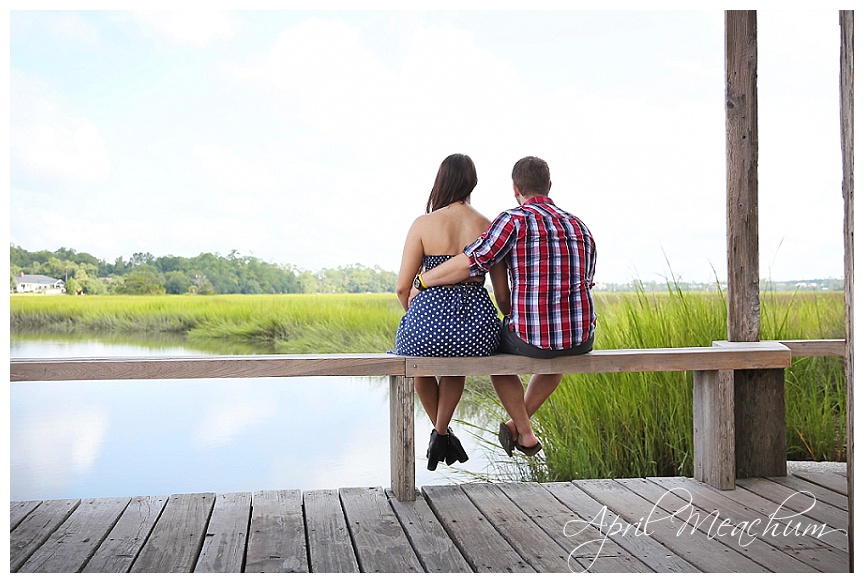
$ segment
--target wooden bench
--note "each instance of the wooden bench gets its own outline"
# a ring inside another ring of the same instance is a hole
[[[10,379],[14,382],[39,381],[287,377],[318,376],[386,376],[390,378],[391,489],[399,500],[415,499],[414,386],[414,377],[453,375],[476,376],[545,373],[581,374],[635,372],[694,371],[694,477],[717,488],[732,489],[736,476],[741,478],[741,458],[757,460],[756,466],[745,469],[745,474],[776,468],[770,475],[785,475],[785,403],[782,375],[794,356],[845,356],[845,342],[841,340],[742,343],[716,342],[710,347],[597,350],[585,355],[544,360],[510,355],[461,358],[433,358],[405,357],[389,354],[352,354],[50,358],[10,358]],[[743,400],[734,391],[735,375],[749,371],[767,375],[757,383],[759,390]],[[741,414],[754,407],[757,416]]]

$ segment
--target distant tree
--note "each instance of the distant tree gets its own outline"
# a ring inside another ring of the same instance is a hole
[[[191,284],[191,278],[186,274],[181,271],[171,271],[165,274],[165,289],[167,294],[182,294],[187,293]]]
[[[69,278],[65,283],[65,289],[67,295],[77,295],[81,293],[82,289],[81,287],[74,278]]]
[[[137,266],[147,264],[151,264],[155,262],[155,257],[150,253],[136,252],[131,256],[130,262],[133,266]]]
[[[200,295],[211,295],[216,293],[216,292],[211,283],[205,275],[201,274],[197,274],[191,277],[192,285],[189,289],[189,293]]]
[[[18,266],[12,276],[17,276],[19,272],[46,275],[60,279],[73,278],[85,293],[155,293],[140,291],[140,285],[148,283],[137,268],[148,266],[164,278],[162,282],[166,293],[232,294],[343,293],[394,292],[396,273],[383,271],[380,267],[368,268],[357,264],[315,272],[303,271],[289,264],[278,265],[265,262],[253,257],[243,256],[234,248],[226,257],[215,253],[202,253],[192,258],[171,256],[155,257],[149,252],[135,252],[127,262],[121,255],[110,263],[63,246],[54,253],[47,251],[31,252],[10,244],[10,265]],[[127,282],[127,276],[137,273]],[[10,287],[14,283],[10,275]]]
[[[128,295],[158,295],[165,294],[165,279],[154,266],[144,264],[136,266],[125,277],[123,285],[117,289],[117,293]]]
[[[88,295],[98,295],[107,293],[107,285],[98,276],[98,268],[94,265],[83,263],[78,266],[74,273],[74,281],[77,281],[78,292]],[[67,288],[69,287],[67,281]]]

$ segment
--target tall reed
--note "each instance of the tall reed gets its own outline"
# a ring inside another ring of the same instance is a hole
[[[544,461],[533,460],[519,469],[508,460],[502,462],[504,474],[510,469],[538,480],[684,475],[692,475],[692,372],[666,372],[662,373],[566,375],[558,389],[535,416],[535,431],[544,444]],[[722,293],[683,292],[673,283],[666,294],[648,293],[641,289],[631,294],[597,295],[598,325],[595,343],[596,349],[692,346],[710,346],[713,341],[726,339],[726,302]],[[845,460],[845,393],[842,361],[838,358],[799,358],[787,372],[787,440],[790,459],[805,459],[839,461]],[[771,292],[763,294],[762,314],[763,318],[762,339],[844,338],[842,294],[823,293],[804,295]]]

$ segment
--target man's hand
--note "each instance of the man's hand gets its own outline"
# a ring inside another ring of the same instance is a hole
[[[408,303],[409,307],[414,298],[421,293],[422,293],[421,290],[417,289],[416,287],[412,287],[409,293]]]

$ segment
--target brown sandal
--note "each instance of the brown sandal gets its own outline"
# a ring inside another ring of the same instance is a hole
[[[499,442],[509,457],[513,456],[514,443],[512,434],[506,424],[502,422],[499,427],[499,432],[498,436]]]

